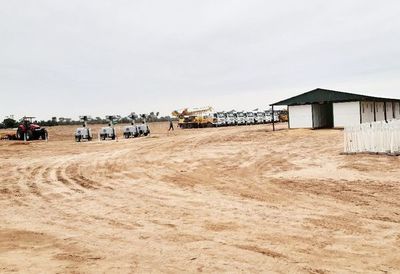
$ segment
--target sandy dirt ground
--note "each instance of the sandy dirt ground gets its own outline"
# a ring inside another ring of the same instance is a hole
[[[55,127],[49,129],[50,139],[48,143],[39,141],[27,144],[9,141],[0,141],[0,272],[51,273],[148,273],[154,272],[179,273],[195,272],[216,273],[400,273],[400,158],[374,155],[341,155],[343,138],[340,130],[283,130],[272,132],[269,125],[182,130],[167,134],[168,123],[151,124],[152,136],[144,138],[103,142],[77,143],[73,141],[73,127]]]

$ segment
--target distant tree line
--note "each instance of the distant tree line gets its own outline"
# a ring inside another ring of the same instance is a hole
[[[57,118],[58,117],[53,117],[49,120],[45,121],[47,120],[33,121],[41,126],[48,127],[62,125],[79,125],[83,122],[79,120],[74,120],[70,118],[61,117]],[[144,118],[148,122],[157,122],[168,121],[171,119],[175,120],[169,116],[165,116],[159,117],[159,112],[151,112],[148,114],[144,114],[138,115],[139,119],[136,119],[136,122],[140,123],[144,121]],[[13,116],[5,118],[0,124],[0,129],[9,128],[17,128],[21,121],[15,120]],[[104,118],[98,117],[94,117],[87,122],[90,124],[107,124],[108,120]],[[127,117],[122,117],[117,123],[129,123],[132,121]]]

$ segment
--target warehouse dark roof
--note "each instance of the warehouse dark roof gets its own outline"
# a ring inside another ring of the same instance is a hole
[[[318,103],[327,102],[340,102],[363,101],[375,101],[379,102],[390,101],[400,101],[400,99],[383,98],[344,92],[337,91],[325,89],[318,88],[308,92],[298,95],[282,101],[275,103],[270,106],[282,105],[298,105]]]

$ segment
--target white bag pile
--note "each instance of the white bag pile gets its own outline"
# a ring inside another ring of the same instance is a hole
[[[361,153],[366,152],[375,153],[400,154],[400,120],[391,120],[389,121],[383,121],[368,123],[364,123],[356,126],[346,127],[344,131],[344,153]]]

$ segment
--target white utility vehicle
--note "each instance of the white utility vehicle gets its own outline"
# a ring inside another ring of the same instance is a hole
[[[150,130],[147,123],[145,122],[142,124],[136,124],[137,130],[139,134],[139,136],[148,136],[150,134]]]
[[[272,111],[266,110],[268,111],[263,112],[265,113],[264,120],[265,123],[271,123],[272,121]]]
[[[226,114],[226,125],[230,126],[232,125],[236,125],[236,118],[234,114],[234,112],[229,112],[227,113]]]
[[[247,112],[245,115],[246,119],[246,123],[247,125],[251,125],[255,123],[254,113],[252,112]]]
[[[133,124],[132,125],[126,126],[123,128],[123,134],[126,139],[133,137],[134,138],[139,136],[139,131],[138,133],[137,126]]]
[[[268,110],[266,111],[265,112],[265,117],[266,123],[271,123],[272,121],[272,110]],[[274,122],[279,122],[279,111],[274,111]]]
[[[142,115],[143,120],[143,124],[136,124],[135,121],[138,117],[133,111],[128,117],[132,120],[131,125],[123,127],[123,134],[126,139],[133,137],[133,138],[137,137],[142,136],[142,135],[147,136],[150,134],[150,130],[145,120],[145,116]]]
[[[226,124],[226,120],[225,113],[221,112],[218,112],[213,114],[213,125],[216,127],[225,126]]]
[[[259,111],[260,112],[256,112],[255,115],[255,123],[259,124],[263,124],[265,120],[265,115],[264,113]]]
[[[147,124],[133,124],[135,125],[126,126],[124,127],[124,131],[123,133],[125,138],[127,139],[132,137],[134,138],[144,135],[142,136],[147,136],[150,134],[150,130]]]
[[[116,139],[116,132],[115,128],[110,125],[107,127],[102,127],[100,130],[100,139],[103,140],[109,139],[114,140]]]
[[[279,111],[275,111],[274,114],[274,122],[279,122],[280,121],[279,117],[280,113]]]
[[[127,126],[126,125],[123,129],[123,134],[126,139],[133,137],[134,138],[139,136],[139,132],[136,125],[135,124],[135,120],[139,117],[135,114],[137,113],[132,112],[129,116],[128,114],[128,118],[131,119],[131,125]]]
[[[108,139],[115,140],[117,137],[117,135],[115,127],[114,127],[117,122],[121,117],[119,116],[113,115],[110,115],[106,116],[106,119],[109,120],[109,123],[107,127],[102,127],[100,130],[99,134],[99,138],[100,140],[104,140]]]
[[[80,116],[81,121],[83,122],[83,126],[79,128],[76,129],[75,134],[75,138],[76,142],[80,142],[83,140],[91,141],[93,137],[91,129],[87,127],[87,121],[91,118],[88,116]]]
[[[244,113],[242,112],[237,112],[236,115],[236,121],[237,125],[245,125],[246,123],[246,118]]]

